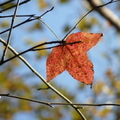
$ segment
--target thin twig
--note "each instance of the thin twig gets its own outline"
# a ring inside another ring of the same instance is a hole
[[[39,17],[38,20],[42,22],[45,26],[47,26],[48,29],[55,35],[58,40],[60,40],[60,39],[52,29],[41,19]]]
[[[73,104],[71,105],[81,106],[116,106],[120,107],[120,104],[114,103],[109,103],[107,104],[108,103],[103,104],[105,103],[99,104],[91,104],[93,103],[89,104],[84,104],[86,103],[83,104],[79,103],[81,104],[77,103],[71,103]],[[72,104],[68,103],[49,103],[52,105],[70,105]]]
[[[23,24],[36,20],[40,18],[46,14],[47,13],[54,9],[54,7],[52,7],[52,8],[43,13],[42,15],[38,16],[36,16],[33,20],[31,17],[34,17],[34,15],[31,15],[30,18],[28,18],[28,19],[14,26],[13,25],[13,29]],[[10,30],[11,29],[7,29],[7,30],[0,32],[0,34],[2,34]]]
[[[14,6],[11,6],[8,8],[1,10],[0,13],[1,13],[12,8],[16,7],[16,5],[12,5]],[[26,3],[30,1],[31,0],[26,0],[22,2],[19,4],[19,6]]]
[[[31,15],[29,18],[26,18],[28,19],[14,26],[13,25],[13,29],[19,26],[32,21],[36,19],[31,19]],[[9,31],[11,29],[6,29],[8,30],[5,30],[1,32],[0,33],[1,34],[2,34]]]
[[[67,43],[64,41],[55,41],[61,44],[50,47],[42,48],[35,48],[31,51],[38,51],[42,50],[51,49],[55,47],[66,46],[66,45],[70,45],[78,43],[81,43],[83,41],[79,41],[68,43]],[[54,40],[53,44],[55,42]]]
[[[12,32],[13,26],[15,19],[17,11],[19,4],[20,0],[18,0],[17,3],[14,13],[14,15],[12,19],[10,30],[7,41],[7,45],[6,45],[4,50],[3,53],[1,61],[2,63],[4,60],[4,58],[6,54],[8,46],[9,45]]]
[[[119,16],[115,15],[115,13],[113,13],[113,11],[106,7],[101,7],[103,8],[96,9],[97,12],[102,15],[102,17],[106,18],[106,20],[110,22],[110,24],[116,27],[119,32],[120,30],[120,20]],[[102,1],[98,0],[99,1],[93,0],[87,0],[88,2],[91,6],[93,8],[102,4]],[[112,1],[111,0],[111,2],[112,2]],[[118,2],[118,1],[117,0],[117,2]]]
[[[3,3],[0,4],[0,7],[13,1],[16,1],[14,0],[11,0],[7,1]]]
[[[24,100],[37,103],[49,106],[53,108],[53,106],[60,106],[65,105],[63,106],[67,105],[65,106],[72,105],[80,106],[81,109],[81,106],[87,107],[90,106],[95,107],[108,106],[115,106],[120,107],[120,104],[116,103],[105,103],[99,104],[95,103],[97,104],[89,103],[91,104],[81,103],[51,103],[53,102],[50,103],[42,101],[32,99],[19,96],[9,94],[10,93],[5,94],[0,94],[0,96],[3,96],[13,98]]]
[[[21,56],[20,55],[18,56],[24,63],[24,65],[25,63],[27,67],[37,76],[44,82],[46,86],[47,86],[59,96],[65,100],[66,102],[71,103],[73,103],[71,101],[56,89],[50,84],[47,82],[46,81],[33,67]],[[82,119],[82,120],[86,120],[86,119],[79,109],[78,110],[77,106],[73,105],[71,105],[78,113],[80,115]],[[8,47],[11,51],[12,52],[16,55],[18,55],[18,54],[9,44]],[[5,46],[6,44],[6,42],[0,38],[0,40]]]
[[[111,1],[102,5],[97,6],[92,9],[83,16],[76,24],[64,37],[62,40],[65,40],[74,29],[77,28],[77,27],[82,20],[89,14],[96,9],[98,9],[99,8],[107,5],[115,2],[118,2],[118,0],[115,1],[111,0]]]
[[[2,65],[7,62],[19,56],[31,51],[38,51],[42,50],[49,49],[56,47],[65,46],[66,45],[70,45],[78,43],[81,43],[82,41],[73,42],[71,43],[67,43],[64,41],[53,41],[49,42],[45,42],[32,47],[16,55],[1,62],[0,65]],[[44,48],[36,48],[38,47],[49,44],[55,44],[56,43],[60,43],[60,44],[55,46]]]
[[[36,100],[32,99],[26,98],[19,96],[12,95],[8,93],[9,94],[0,94],[0,96],[10,97],[13,98],[25,100],[32,102],[43,104],[53,108],[54,107],[50,104],[46,102]]]
[[[32,15],[16,15],[16,17],[31,17],[36,15],[34,14],[30,14]],[[1,18],[14,17],[12,16],[14,15],[8,15],[4,16],[0,16],[0,18]],[[36,17],[38,17],[37,15]]]
[[[34,51],[35,48],[48,44],[59,43],[64,43],[61,41],[53,41],[49,42],[45,42],[32,47],[14,56],[5,60],[0,63],[0,65],[1,65],[17,57],[30,51]]]

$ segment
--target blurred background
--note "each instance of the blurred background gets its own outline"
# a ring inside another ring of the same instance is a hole
[[[67,71],[64,72],[58,76],[50,82],[54,87],[74,103],[94,103],[98,104],[109,103],[120,103],[120,0],[119,2],[115,2],[103,7],[97,11],[94,11],[85,17],[79,25],[73,32],[78,32],[80,31],[94,33],[104,33],[103,37],[96,46],[95,46],[88,52],[89,58],[94,65],[94,72],[95,70],[93,85],[91,90],[89,85],[85,85],[71,77]],[[61,39],[74,27],[78,20],[82,18],[87,12],[97,5],[103,4],[108,2],[111,0],[50,0],[31,0],[18,7],[17,15],[34,15],[39,16],[54,6],[53,10],[43,16],[42,19],[58,36]],[[15,95],[47,102],[66,102],[51,90],[36,90],[39,88],[45,88],[46,86],[22,61],[16,58],[0,66],[0,94],[9,93]],[[70,106],[56,106],[53,108],[43,105],[22,100],[5,97],[0,97],[0,120],[55,120],[79,120],[81,119],[78,113]],[[27,22],[14,29],[13,28],[10,45],[18,52],[21,52],[33,46],[41,43],[47,41],[47,42],[59,40],[55,36],[44,24],[37,20],[33,20],[35,21]],[[104,107],[94,107],[85,107],[81,110],[85,117],[89,120],[120,120],[120,108],[114,106]],[[4,0],[0,0],[0,38],[6,41],[8,37],[9,32],[3,32],[10,27],[12,18],[6,16],[14,14],[14,8],[6,10],[8,8],[15,5],[17,2],[17,0]],[[46,60],[51,51],[51,49],[48,50],[36,51],[26,53],[23,56],[31,65],[37,71],[46,79]],[[14,25],[16,25],[26,20],[29,17],[16,17]],[[0,41],[0,57],[1,59],[4,47]],[[6,59],[14,55],[9,50],[7,53]],[[53,45],[41,46],[44,47],[52,46]],[[20,2],[27,1],[25,0],[21,0]],[[6,4],[2,3],[9,2]]]

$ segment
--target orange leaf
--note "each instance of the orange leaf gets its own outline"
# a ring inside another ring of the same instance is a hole
[[[86,84],[92,84],[94,71],[93,70],[93,65],[91,61],[89,60],[86,52],[96,44],[100,39],[103,35],[102,33],[93,33],[77,32],[79,33],[74,33],[68,36],[66,40],[66,43],[71,43],[78,42],[80,43],[70,44],[53,48],[52,52],[51,53],[48,57],[46,65],[47,73],[47,81],[49,81],[56,77],[56,76],[60,74],[64,71],[67,70],[71,76],[79,81],[80,81]],[[82,42],[79,42],[80,41]]]

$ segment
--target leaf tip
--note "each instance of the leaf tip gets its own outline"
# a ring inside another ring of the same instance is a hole
[[[100,33],[102,38],[103,35],[104,37],[104,34],[102,33]]]

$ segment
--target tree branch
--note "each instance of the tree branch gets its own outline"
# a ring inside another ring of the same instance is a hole
[[[50,103],[36,100],[32,99],[19,96],[12,95],[8,93],[9,94],[0,94],[0,96],[3,96],[12,98],[24,100],[37,103],[41,104],[46,105],[53,108],[53,106],[61,106],[62,105],[66,106],[73,105],[77,105],[78,107],[77,106],[78,109],[83,108],[81,106],[87,107],[90,106],[96,107],[107,106],[115,106],[120,107],[120,104],[114,103],[109,103],[105,104],[107,103],[98,104],[94,104],[90,103],[92,104],[88,104],[82,103],[84,104],[79,103],[81,104],[77,103],[51,103],[53,102]]]
[[[120,30],[120,18],[119,17],[115,15],[116,14],[112,12],[109,8],[105,7],[102,7],[98,9],[94,9],[105,18],[114,26],[118,29],[116,30]],[[94,8],[102,4],[103,3],[99,0],[87,0],[88,2],[92,7],[93,8]],[[117,2],[120,0],[116,1],[112,0],[109,2],[114,3],[112,2]]]
[[[8,93],[9,94],[0,94],[0,96],[10,97],[13,98],[20,99],[32,102],[43,104],[49,106],[53,108],[54,107],[50,104],[46,102],[36,100],[32,99],[26,98],[19,96],[12,95]]]
[[[6,54],[8,46],[9,45],[12,32],[13,26],[15,19],[18,7],[19,7],[19,4],[20,0],[18,0],[17,3],[16,7],[15,8],[14,14],[12,18],[10,29],[7,41],[7,45],[6,45],[4,50],[3,53],[1,60],[1,62],[4,61],[4,58]]]
[[[1,13],[12,8],[16,7],[16,5],[12,5],[14,6],[11,6],[8,8],[1,10],[0,13]],[[30,1],[31,0],[26,0],[22,2],[19,4],[19,6],[26,3]],[[12,1],[10,1],[8,2],[2,3],[0,6],[4,5],[10,2]]]
[[[77,28],[77,27],[82,20],[89,14],[95,10],[97,10],[99,7],[99,9],[109,4],[116,2],[118,2],[120,0],[116,1],[111,0],[111,1],[101,5],[102,4],[95,6],[82,17],[75,25],[64,37],[62,40],[64,41],[75,28]],[[89,0],[87,1],[91,1],[93,0]],[[96,0],[96,1],[97,1],[98,0]],[[119,21],[118,22],[119,24]]]
[[[41,15],[40,16],[34,16],[34,14],[33,15],[29,16],[29,18],[28,19],[14,26],[13,26],[13,29],[25,23],[27,23],[36,20],[42,17],[43,16],[47,13],[54,9],[54,7],[52,7],[52,8],[48,10]],[[10,29],[4,30],[4,31],[0,32],[0,34],[6,33],[5,32],[9,31]],[[34,17],[33,19],[32,17]],[[32,18],[32,19],[31,19]]]

